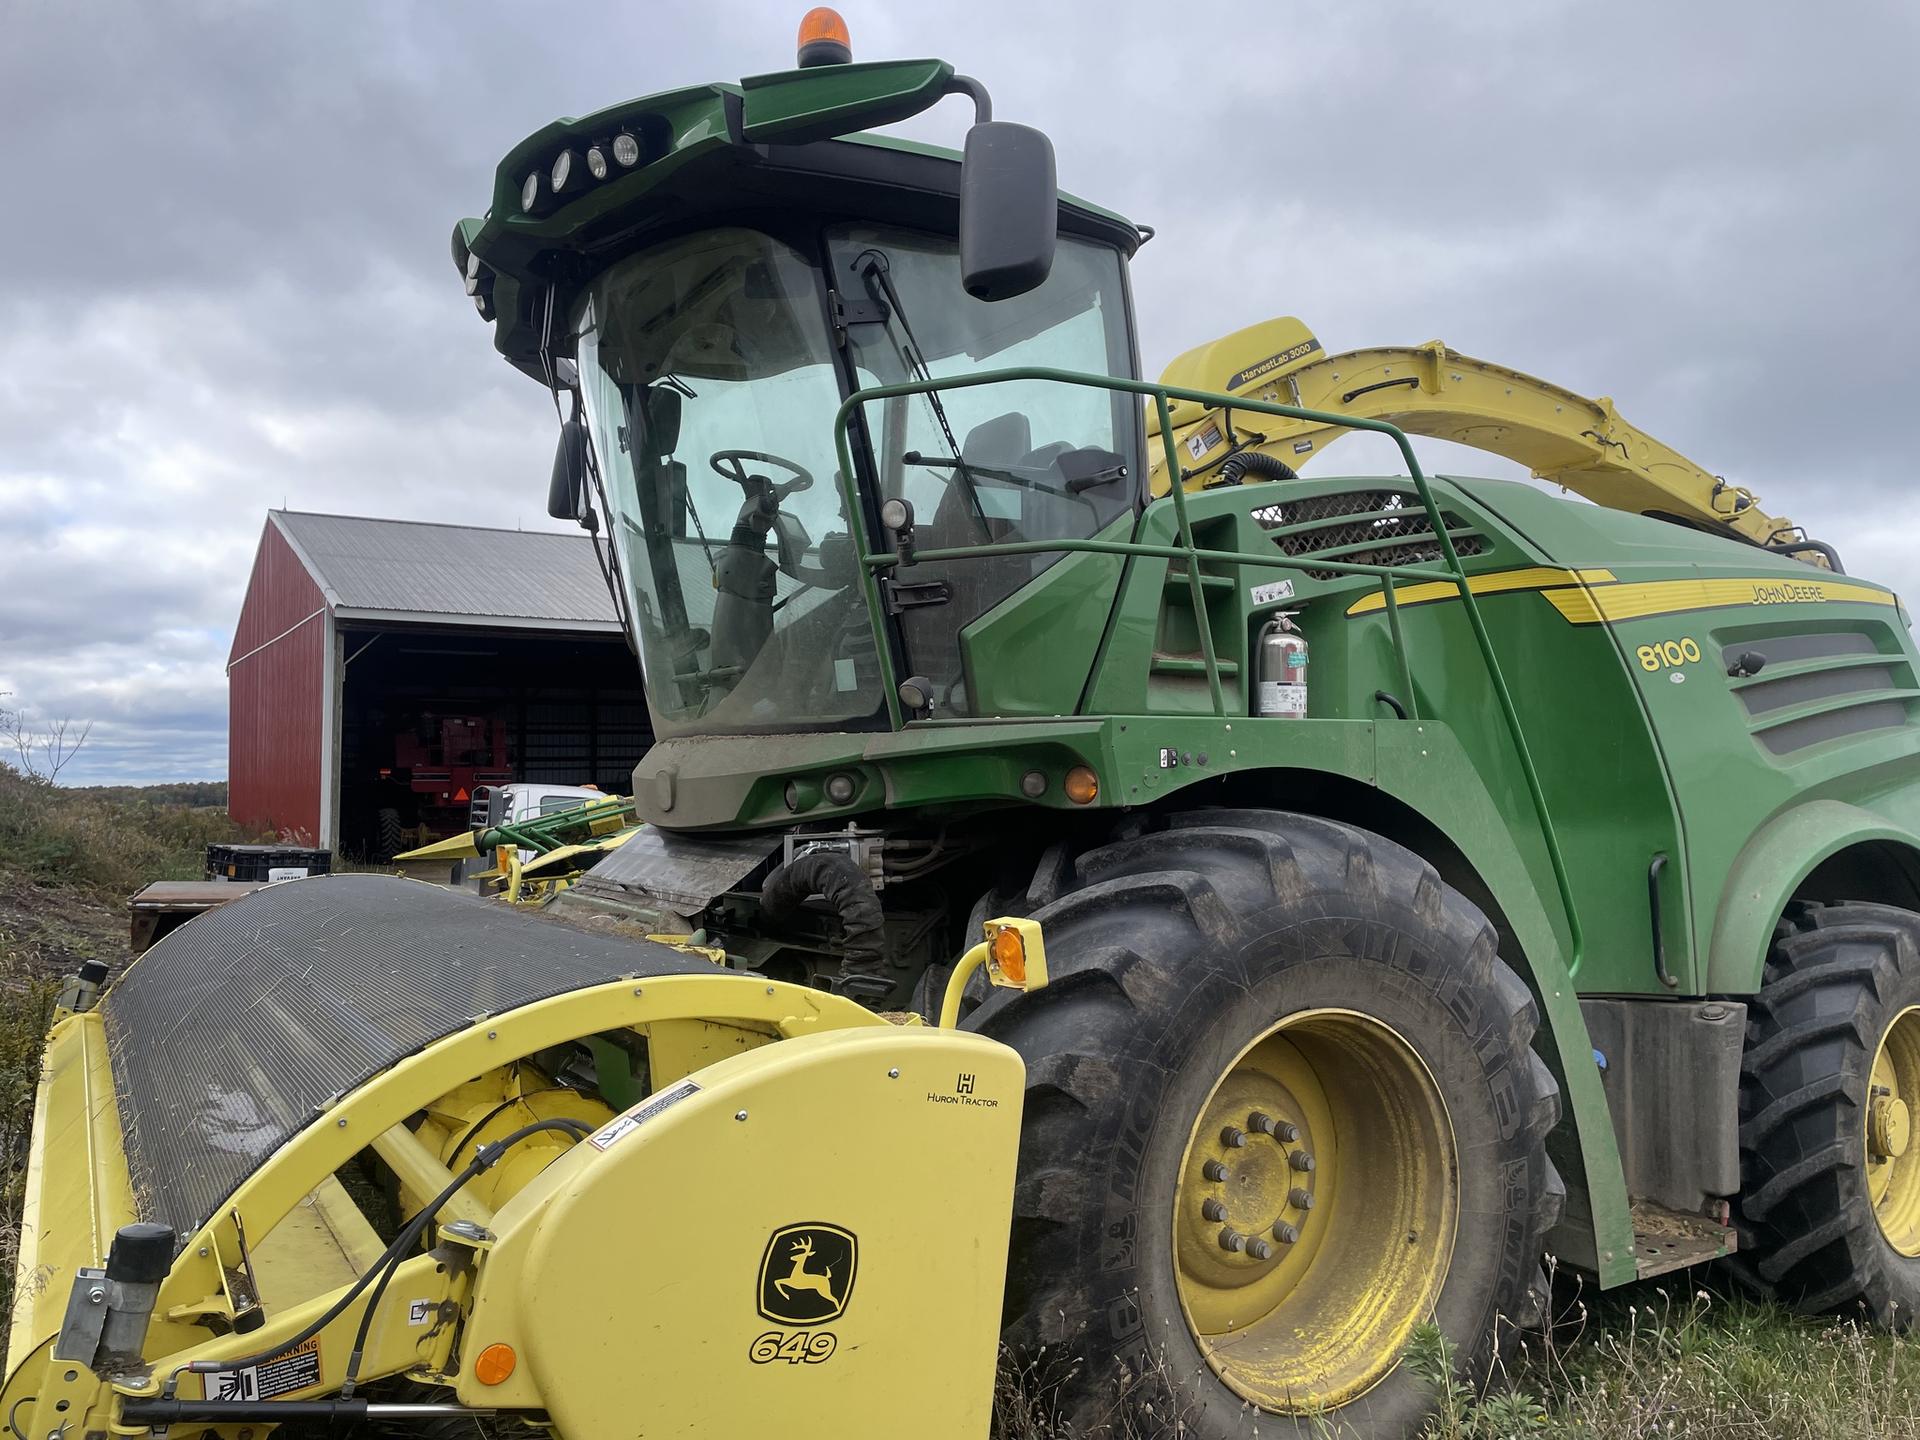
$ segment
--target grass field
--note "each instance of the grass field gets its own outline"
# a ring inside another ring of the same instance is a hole
[[[1517,1436],[1625,1440],[1694,1436],[1718,1440],[1920,1440],[1920,1347],[1841,1320],[1807,1320],[1735,1296],[1713,1276],[1682,1273],[1600,1298],[1562,1280],[1553,1331],[1524,1335],[1511,1370],[1486,1400],[1442,1379],[1450,1367],[1437,1334],[1416,1335],[1408,1361],[1434,1385],[1441,1409],[1429,1432],[1446,1440],[1503,1440]],[[217,789],[57,790],[26,780],[0,764],[0,1159],[6,1166],[0,1225],[0,1302],[10,1300],[22,1157],[27,1143],[41,1036],[55,979],[86,956],[116,962],[125,958],[125,897],[151,879],[197,877],[208,841],[247,839],[226,820]],[[1007,1440],[1042,1440],[1045,1401],[1010,1383],[1002,1387],[999,1432]],[[1179,1435],[1179,1416],[1170,1416],[1156,1433]]]

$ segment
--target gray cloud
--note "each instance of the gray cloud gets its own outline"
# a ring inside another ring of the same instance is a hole
[[[1895,0],[1820,8],[1731,4],[1266,6],[1206,12],[1180,28],[1164,6],[939,1],[911,7],[845,4],[861,57],[940,53],[991,84],[1001,112],[1053,133],[1064,186],[1159,227],[1134,269],[1147,365],[1260,317],[1298,313],[1332,348],[1433,339],[1616,401],[1624,415],[1843,546],[1854,569],[1913,589],[1920,502],[1908,496],[1901,381],[1920,297],[1920,209],[1907,176],[1920,110],[1910,78],[1920,14]],[[264,512],[269,505],[545,527],[541,487],[552,440],[547,399],[497,360],[446,259],[451,222],[485,207],[497,157],[547,119],[681,84],[783,67],[802,4],[659,4],[588,11],[497,4],[281,6],[205,0],[171,5],[17,5],[0,62],[0,150],[11,198],[0,306],[0,687],[43,712],[97,717],[79,780],[212,776],[224,771],[224,654]],[[1433,444],[1425,463],[1458,471],[1512,474],[1501,461]],[[1321,468],[1391,467],[1390,451],[1353,439]],[[906,131],[952,142],[965,119],[952,101]]]

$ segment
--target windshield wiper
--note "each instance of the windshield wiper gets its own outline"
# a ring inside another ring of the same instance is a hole
[[[868,248],[855,258],[854,265],[869,289],[870,298],[882,303],[888,321],[898,320],[901,339],[895,343],[901,359],[915,380],[930,384],[934,379],[915,338],[903,304],[890,278],[890,264],[883,251]],[[973,476],[958,444],[937,390],[923,391],[941,431],[956,474],[960,477],[978,523],[981,540],[990,540],[992,536]],[[876,281],[882,294],[872,294]]]

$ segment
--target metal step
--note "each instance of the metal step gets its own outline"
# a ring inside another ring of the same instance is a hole
[[[1631,1207],[1637,1275],[1641,1280],[1732,1254],[1737,1246],[1735,1229],[1709,1217],[1672,1211],[1647,1201],[1635,1201]]]

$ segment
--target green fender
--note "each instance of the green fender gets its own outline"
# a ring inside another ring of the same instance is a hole
[[[1706,990],[1714,994],[1745,995],[1759,990],[1775,925],[1799,885],[1825,860],[1854,845],[1878,841],[1894,843],[1920,857],[1920,837],[1857,805],[1824,798],[1797,805],[1775,816],[1757,831],[1736,857],[1721,894],[1709,947]]]

